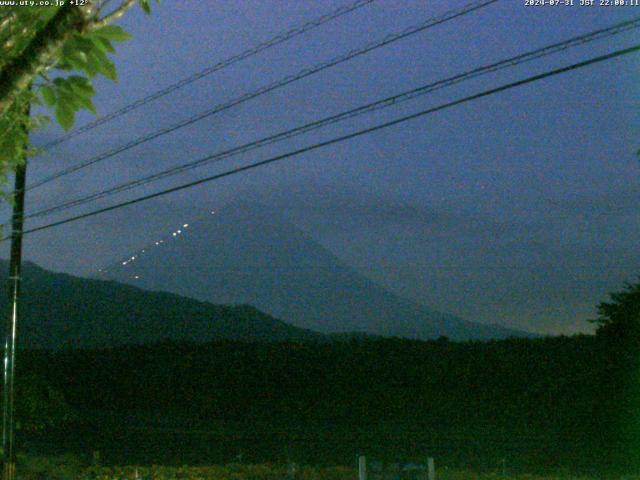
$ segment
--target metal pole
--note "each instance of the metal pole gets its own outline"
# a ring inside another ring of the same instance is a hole
[[[366,457],[362,455],[361,454],[358,458],[358,479],[361,480],[367,480],[367,478]]]
[[[11,245],[8,288],[10,309],[6,323],[6,330],[4,364],[2,445],[3,449],[3,480],[13,480],[15,475],[14,426],[14,382],[15,364],[16,330],[18,320],[21,273],[22,239],[27,162],[25,157],[15,170],[15,177],[14,198],[12,222]],[[27,106],[26,115],[29,111]]]
[[[427,462],[427,476],[428,480],[435,480],[435,467],[434,458],[432,457],[428,457]]]

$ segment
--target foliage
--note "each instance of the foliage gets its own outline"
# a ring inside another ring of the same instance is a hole
[[[17,458],[17,464],[18,479],[23,480],[79,480],[86,470],[86,466],[79,457],[71,454],[55,456],[36,456],[19,454]]]
[[[440,480],[597,480],[603,480],[602,476],[578,475],[567,473],[557,473],[537,475],[538,474],[508,474],[504,476],[499,473],[481,473],[459,470],[446,470],[442,472],[438,471],[437,478]],[[624,480],[640,480],[639,476],[624,476]]]
[[[599,317],[595,321],[598,325],[597,334],[615,341],[631,344],[640,345],[640,282],[634,284],[626,283],[623,290],[610,295],[612,301],[608,302],[603,302],[598,305],[598,311]]]
[[[117,80],[116,68],[110,56],[115,52],[113,43],[127,40],[131,36],[120,27],[109,23],[118,18],[133,4],[134,0],[123,0],[122,4],[106,16],[102,16],[100,10],[89,5],[85,7],[63,6],[0,6],[0,76],[0,103],[3,107],[0,114],[0,185],[6,183],[7,176],[25,157],[34,153],[28,142],[28,132],[45,124],[50,119],[45,115],[29,117],[26,113],[30,105],[42,105],[54,112],[56,120],[67,131],[73,126],[76,111],[84,109],[97,113],[92,100],[95,93],[92,81],[98,73],[112,80]],[[61,15],[62,9],[70,11],[80,19],[69,20]],[[139,0],[141,7],[149,13],[149,0]],[[52,28],[59,23],[57,32]]]
[[[571,338],[519,339],[483,343],[429,342],[389,339],[325,343],[289,343],[255,344],[231,342],[204,344],[164,344],[93,351],[67,351],[39,358],[35,353],[23,356],[23,365],[47,375],[56,385],[64,385],[66,398],[77,411],[102,412],[86,417],[88,437],[98,428],[102,450],[126,440],[131,456],[148,441],[154,444],[176,445],[167,458],[225,458],[224,453],[210,450],[212,443],[230,443],[261,461],[280,459],[283,446],[300,444],[300,462],[320,451],[323,461],[349,465],[358,449],[365,448],[373,455],[415,455],[419,444],[421,459],[427,450],[436,449],[435,457],[451,466],[496,467],[498,459],[507,457],[510,469],[603,468],[619,465],[626,470],[629,460],[616,422],[612,421],[621,403],[628,401],[608,366],[616,354],[592,336]],[[169,433],[126,430],[130,425],[152,425],[161,418],[160,427],[184,432],[179,445]],[[189,430],[210,432],[199,441],[189,443]]]
[[[77,455],[39,456],[18,454],[18,480],[25,480],[169,480],[281,480],[291,478],[295,480],[352,480],[357,477],[357,469],[353,467],[335,466],[316,467],[307,465],[299,466],[294,477],[290,477],[290,472],[285,464],[238,464],[191,466],[136,465],[116,466],[89,466]],[[497,471],[482,472],[469,469],[452,469],[440,466],[435,469],[439,480],[600,480],[612,478],[619,479],[619,476],[583,475],[560,471],[546,474],[512,473],[503,474]],[[420,477],[420,472],[416,472],[415,476],[404,476],[396,477],[410,480]],[[640,476],[623,476],[623,480],[640,480]],[[379,479],[370,474],[370,478]]]
[[[270,464],[254,465],[231,464],[224,466],[219,465],[205,466],[185,466],[177,467],[155,466],[148,467],[138,466],[114,467],[92,467],[83,472],[81,478],[89,480],[111,480],[127,478],[134,478],[154,480],[196,479],[203,480],[279,480],[287,478],[287,466]],[[352,468],[338,467],[315,468],[311,467],[302,467],[296,479],[303,480],[351,480],[356,477],[356,473]]]
[[[29,374],[18,377],[15,395],[17,399],[16,406],[16,427],[17,431],[35,432],[63,425],[75,419],[75,413],[67,403],[61,390],[54,387],[40,376],[35,374]],[[0,387],[0,396],[3,391]]]
[[[429,452],[442,465],[498,471],[499,459],[506,458],[509,471],[551,471],[567,469],[599,473],[639,471],[640,424],[637,379],[640,372],[640,356],[624,342],[605,341],[600,335],[478,342],[431,341],[355,338],[334,342],[309,338],[307,342],[253,343],[222,341],[207,343],[165,343],[94,350],[39,351],[23,352],[21,364],[26,372],[37,372],[61,390],[74,410],[85,413],[74,432],[88,444],[107,453],[113,444],[126,451],[127,457],[161,458],[165,461],[227,461],[230,450],[245,452],[247,461],[281,461],[283,447],[294,446],[292,457],[301,463],[320,456],[324,462],[351,466],[355,452],[363,452],[382,461],[419,461]],[[613,295],[609,313],[636,311],[619,305],[635,304],[637,287],[629,285],[623,293]],[[159,307],[157,299],[146,303],[147,314],[161,318],[167,307]],[[121,296],[105,293],[108,303],[120,304]],[[146,445],[167,445],[149,455]],[[457,477],[452,472],[448,478],[500,478],[496,476]],[[186,318],[202,318],[195,309]],[[229,479],[227,471],[214,473]],[[115,478],[102,470],[104,479]],[[567,475],[549,478],[581,478]],[[236,472],[231,478],[244,478]]]
[[[120,480],[125,479],[158,480],[279,480],[290,478],[285,465],[267,464],[245,465],[237,464],[223,465],[170,467],[154,465],[154,466],[79,467],[76,459],[71,457],[29,459],[26,470],[20,468],[21,476],[26,480],[45,478],[57,480],[75,479],[82,480]],[[440,467],[437,471],[437,478],[444,480],[593,480],[602,480],[602,477],[556,473],[542,475],[524,474],[509,474],[505,476],[495,472],[486,472],[482,473],[469,470],[453,470]],[[295,480],[352,480],[357,477],[357,469],[349,467],[320,467],[302,466],[295,476]],[[626,476],[626,480],[640,480],[640,477]]]
[[[19,400],[16,410],[16,428],[19,430],[36,431],[65,424],[75,418],[75,414],[67,403],[61,390],[55,388],[39,376],[33,375],[18,377],[16,396]]]
[[[129,39],[130,35],[120,27],[113,25],[108,25],[83,35],[75,34],[66,42],[62,48],[57,67],[65,71],[77,71],[84,72],[87,76],[73,75],[66,77],[58,77],[52,80],[45,76],[46,82],[40,88],[40,94],[46,105],[55,110],[56,119],[65,130],[70,129],[74,122],[75,111],[84,108],[96,114],[96,110],[91,99],[96,94],[90,79],[100,74],[111,80],[117,81],[116,67],[108,55],[115,52],[112,42],[121,42]]]

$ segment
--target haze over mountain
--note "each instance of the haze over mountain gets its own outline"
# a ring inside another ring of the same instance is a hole
[[[65,347],[94,348],[110,347],[128,344],[154,343],[167,340],[178,341],[201,342],[220,340],[265,341],[321,341],[326,339],[320,334],[288,325],[248,305],[215,305],[163,292],[151,292],[109,281],[85,279],[45,270],[31,263],[23,265],[23,292],[18,331],[20,347],[54,349]],[[0,285],[0,307],[4,313],[7,309],[6,285],[3,281]],[[6,261],[0,261],[0,269],[5,272],[8,267]]]
[[[443,335],[455,340],[500,338],[529,335],[499,326],[469,322],[452,315],[432,310],[388,291],[355,271],[296,227],[280,218],[278,213],[256,204],[234,203],[180,227],[163,239],[154,239],[150,245],[102,271],[102,277],[156,291],[166,291],[212,303],[233,304],[249,304],[295,326],[327,333],[359,331],[378,335],[425,339],[432,339]]]

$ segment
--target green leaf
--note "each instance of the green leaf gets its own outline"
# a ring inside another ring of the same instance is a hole
[[[102,74],[106,77],[112,80],[117,81],[117,74],[115,66],[106,54],[101,51],[97,49],[94,49],[89,56],[89,60],[88,64],[92,69],[96,69],[98,73]]]
[[[42,85],[41,90],[42,96],[45,102],[48,106],[53,106],[56,102],[56,95],[54,90],[51,86],[47,85]]]
[[[75,49],[88,53],[96,47],[92,39],[76,35],[74,37]]]
[[[65,78],[57,77],[53,82],[59,91],[71,92],[72,90],[71,86],[69,84]]]
[[[120,27],[115,25],[107,25],[96,30],[92,32],[92,35],[104,38],[111,41],[120,42],[128,40],[132,37],[130,34]]]
[[[139,3],[141,7],[146,14],[150,14],[151,13],[151,9],[149,4],[149,0],[139,0]]]
[[[87,63],[84,70],[88,74],[91,79],[98,73],[99,69],[99,60],[92,52],[87,55]]]
[[[86,78],[81,76],[74,75],[69,77],[67,81],[77,95],[83,98],[90,98],[95,94],[95,90],[92,85],[90,81]]]
[[[58,123],[62,126],[65,131],[68,131],[72,126],[74,122],[75,113],[72,107],[67,103],[61,101],[57,103],[55,113]]]
[[[97,112],[96,108],[91,99],[87,97],[77,97],[78,102],[80,106],[90,111],[91,113],[96,114]]]
[[[115,50],[110,41],[105,38],[101,37],[92,37],[91,39],[96,48],[105,53],[113,53],[116,51]]]
[[[97,73],[102,73],[103,64],[110,61],[105,53],[97,49],[93,49],[88,56],[87,69],[87,73],[89,73],[90,77],[94,76]]]
[[[73,111],[78,110],[82,106],[77,97],[72,90],[59,88],[57,91],[57,101],[56,108],[61,105],[65,106],[64,107]]]
[[[76,51],[71,54],[65,57],[65,59],[74,69],[79,70],[85,70],[87,62],[87,56],[85,52],[80,51]]]
[[[66,41],[61,50],[60,62],[66,63],[70,65],[75,69],[82,70],[84,69],[87,61],[86,54],[80,50],[76,36]]]
[[[107,59],[107,61],[102,63],[100,71],[105,77],[113,81],[117,82],[118,78],[117,77],[117,72],[116,68],[114,64],[111,60]]]

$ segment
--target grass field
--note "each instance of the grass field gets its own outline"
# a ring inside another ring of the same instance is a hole
[[[155,465],[149,466],[90,466],[78,456],[70,454],[57,456],[18,456],[17,475],[18,480],[246,480],[358,480],[358,472],[356,468],[343,466],[323,467],[300,466],[293,476],[286,464],[238,464],[176,467]],[[640,480],[640,476],[605,475],[575,475],[570,473],[522,474],[479,473],[468,470],[464,471],[441,467],[436,469],[436,480],[620,480]],[[399,475],[376,476],[371,470],[367,480],[426,480],[425,473],[409,475],[406,471]]]
[[[174,467],[153,466],[99,467],[89,467],[78,469],[63,463],[58,465],[53,475],[49,465],[46,472],[37,468],[24,469],[18,473],[18,477],[27,480],[47,478],[65,480],[77,479],[88,480],[206,480],[285,480],[291,478],[286,466],[266,464],[260,465],[242,465],[236,464],[224,466]],[[605,478],[615,478],[621,480],[640,480],[640,476],[627,476],[605,477],[582,476],[565,473],[542,475],[527,474],[503,476],[497,473],[476,473],[469,471],[450,470],[445,468],[436,472],[436,480],[601,480]],[[299,480],[356,480],[358,476],[357,469],[346,467],[301,467],[294,477]],[[399,477],[408,480],[417,477]],[[370,476],[370,480],[379,480]]]

